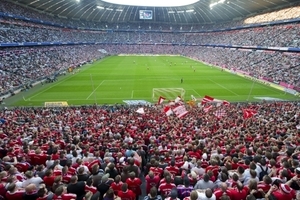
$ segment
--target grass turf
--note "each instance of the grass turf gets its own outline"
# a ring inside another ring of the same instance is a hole
[[[155,104],[155,102],[152,98],[152,92],[153,88],[184,88],[185,92],[185,100],[190,100],[190,96],[193,95],[198,98],[208,95],[218,99],[224,99],[232,102],[255,101],[262,101],[258,98],[277,98],[283,100],[299,100],[299,98],[276,89],[246,79],[221,70],[187,58],[178,56],[112,56],[80,68],[78,72],[69,74],[64,77],[60,77],[59,81],[39,86],[32,91],[22,92],[17,100],[13,101],[6,100],[6,106],[44,106],[45,102],[67,101],[69,105],[104,104],[108,104],[123,103],[123,100],[145,100]],[[180,82],[183,77],[183,83]]]

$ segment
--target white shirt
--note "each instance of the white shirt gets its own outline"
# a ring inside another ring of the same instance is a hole
[[[268,165],[263,166],[259,164],[256,164],[256,169],[255,170],[257,174],[257,177],[259,177],[259,176],[262,171],[262,168],[265,172],[267,167],[268,168],[267,171],[268,175],[271,171],[271,168],[267,166]]]
[[[43,180],[39,177],[33,177],[29,179],[28,179],[24,181],[23,180],[22,187],[24,188],[30,184],[35,184],[37,188],[39,188],[39,184],[43,182]]]
[[[54,164],[54,160],[47,160],[46,163],[46,167],[49,168]]]
[[[213,193],[211,198],[207,198],[205,194],[206,193],[202,193],[197,191],[198,195],[198,200],[216,200],[216,198],[215,193],[214,195]]]
[[[200,176],[201,176],[205,173],[205,169],[204,169],[200,167],[194,167],[190,170],[193,171]]]
[[[77,169],[78,172],[79,168],[83,167],[84,169],[84,173],[88,173],[89,171],[88,167],[84,165],[80,165]]]

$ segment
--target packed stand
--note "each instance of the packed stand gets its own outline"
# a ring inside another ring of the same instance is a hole
[[[56,75],[62,71],[66,72],[69,67],[77,67],[87,62],[102,58],[105,55],[99,51],[100,47],[96,45],[85,46],[65,46],[45,47],[23,48],[17,48],[13,49],[9,48],[2,50],[0,50],[0,66],[1,80],[0,84],[1,88],[1,93],[2,95],[8,92],[10,92],[25,86],[30,85],[38,80],[42,80],[48,77]]]
[[[269,26],[262,27],[256,28],[249,28],[241,30],[228,31],[216,32],[212,33],[186,34],[186,43],[190,44],[194,43],[195,44],[203,44],[201,45],[210,44],[238,45],[241,46],[252,46],[275,47],[300,47],[300,26],[299,22],[294,24],[290,24]]]
[[[242,20],[235,20],[228,22],[217,23],[207,24],[178,24],[162,23],[158,24],[154,23],[139,22],[133,23],[124,22],[118,23],[103,23],[99,22],[85,21],[71,20],[60,17],[47,15],[26,8],[12,3],[7,1],[0,1],[0,12],[12,14],[45,21],[57,24],[63,26],[70,26],[76,28],[102,29],[123,30],[133,30],[137,31],[148,30],[176,31],[200,31],[213,30],[224,29],[224,28],[241,26],[247,24],[254,24],[264,22],[270,22],[278,20],[299,18],[299,12],[300,6],[296,3],[291,8],[283,9],[278,11],[267,13],[263,15],[259,15]]]
[[[135,31],[124,32],[112,31],[89,31],[69,29],[57,28],[43,25],[39,25],[21,21],[20,20],[2,19],[0,22],[0,42],[5,43],[9,43],[14,42],[18,43],[29,42],[78,42],[121,43],[146,43],[150,44],[165,43],[196,45],[217,44],[231,45],[248,46],[281,47],[300,47],[300,23],[282,25],[270,26],[255,28],[251,28],[240,30],[205,33],[175,33]]]
[[[244,22],[247,24],[253,24],[265,22],[271,22],[281,20],[292,19],[296,18],[300,18],[300,7],[298,2],[298,6],[296,5],[293,7],[283,9],[269,13],[262,14],[247,18]]]
[[[181,119],[174,116],[167,117],[160,106],[145,106],[145,116],[135,112],[138,107],[131,107],[120,105],[96,107],[58,108],[20,108],[1,110],[1,150],[0,195],[9,200],[20,199],[79,199],[106,199],[134,200],[143,198],[147,200],[174,199],[182,200],[223,199],[240,200],[265,198],[270,200],[272,195],[278,199],[296,199],[296,193],[299,189],[300,173],[299,158],[300,154],[299,143],[300,125],[299,114],[299,103],[276,102],[263,102],[259,104],[232,104],[220,107],[213,104],[211,109],[207,111],[202,106],[188,108],[189,113]],[[256,110],[256,115],[246,117],[242,114],[244,109]],[[220,108],[227,114],[222,117],[215,117],[214,112]]]

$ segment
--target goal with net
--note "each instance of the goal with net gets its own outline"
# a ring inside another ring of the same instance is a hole
[[[153,88],[152,93],[152,100],[154,101],[158,101],[159,97],[161,96],[165,98],[167,99],[165,100],[173,100],[177,97],[179,96],[183,99],[184,99],[185,91],[183,88]]]

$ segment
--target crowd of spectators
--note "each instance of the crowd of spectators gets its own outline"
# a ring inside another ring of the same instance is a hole
[[[111,43],[147,43],[151,44],[160,43],[187,44],[205,45],[206,44],[223,44],[228,45],[251,46],[278,47],[300,47],[300,25],[299,23],[253,28],[249,28],[241,30],[228,31],[205,33],[176,33],[156,32],[134,31],[125,32],[113,31],[105,32],[95,31],[89,31],[70,29],[57,28],[49,26],[32,24],[18,20],[8,20],[2,19],[0,22],[0,42],[5,43],[9,43],[14,42],[18,43],[27,42],[88,42]]]
[[[240,30],[230,31],[225,31],[213,33],[188,34],[187,33],[186,39],[187,43],[202,44],[223,44],[228,45],[251,46],[278,47],[300,47],[300,39],[299,35],[300,31],[300,24],[285,24],[287,25],[265,26],[267,27],[252,28]]]
[[[254,24],[264,22],[271,22],[281,20],[299,18],[299,12],[300,8],[299,4],[295,4],[289,8],[279,10],[255,16],[250,17],[245,19],[239,19],[227,22],[218,23],[202,24],[185,24],[155,23],[139,22],[131,23],[127,22],[113,23],[107,23],[92,21],[88,21],[72,20],[61,17],[53,16],[38,12],[12,3],[7,1],[0,1],[0,12],[36,19],[65,26],[70,26],[75,27],[95,29],[115,29],[129,30],[127,29],[136,30],[158,30],[171,31],[169,30],[178,31],[190,31],[213,30],[226,28],[239,26],[247,24]]]
[[[299,9],[300,11],[300,6],[298,5],[299,6],[288,7],[290,8],[280,9],[280,10],[262,14],[253,16],[246,19],[245,19],[244,23],[249,24],[253,24],[265,22],[271,22],[280,20],[284,20],[291,19],[300,18],[300,14]]]
[[[300,154],[299,143],[300,126],[299,115],[299,103],[275,102],[263,102],[259,104],[234,104],[218,107],[214,105],[208,111],[202,108],[208,105],[187,108],[189,113],[181,119],[173,115],[168,117],[164,114],[162,106],[145,106],[143,115],[136,112],[138,107],[122,105],[60,108],[20,108],[1,110],[0,153],[1,157],[0,194],[8,200],[37,199],[74,199],[79,200],[102,199],[109,200],[113,199],[132,200],[144,198],[146,200],[174,199],[183,200],[222,199],[241,200],[250,199],[271,198],[291,200],[296,198],[296,193],[299,189],[300,171],[299,158]],[[251,117],[243,115],[243,109],[254,110],[258,113]],[[217,118],[214,114],[219,108],[226,114]]]
[[[42,80],[55,75],[62,71],[66,72],[69,67],[78,67],[78,66],[91,61],[102,58],[104,55],[99,51],[99,46],[95,45],[83,46],[57,46],[53,47],[15,48],[10,48],[0,51],[0,70],[1,78],[0,83],[1,89],[0,91],[2,95],[21,87],[27,86],[39,80]]]

